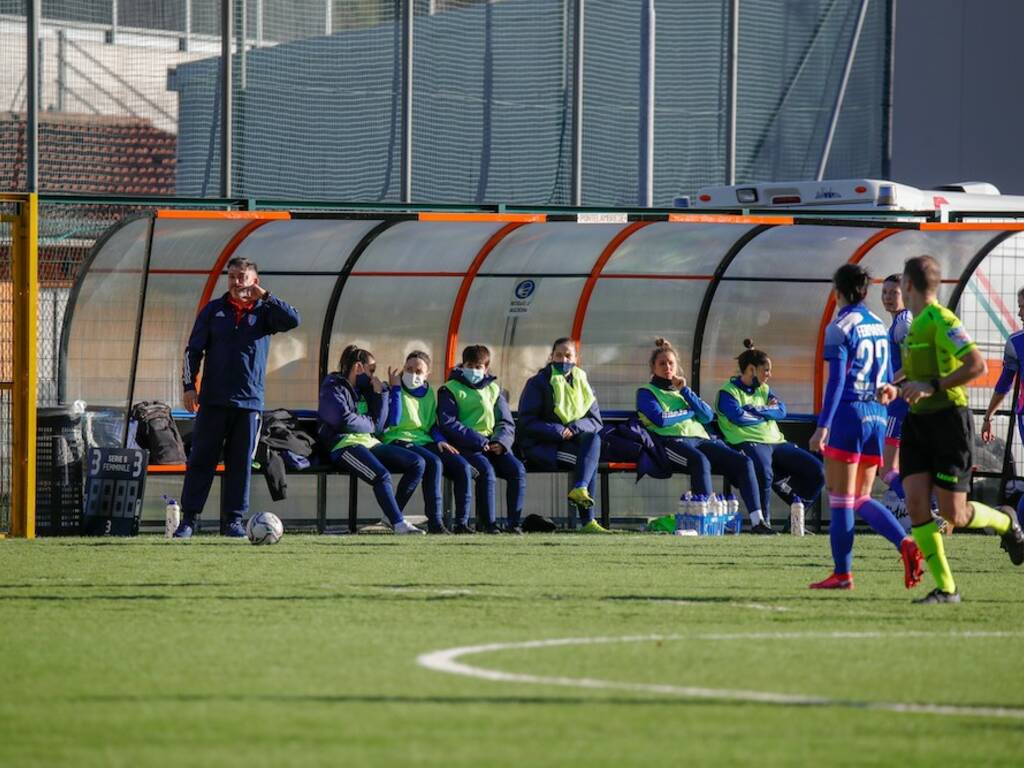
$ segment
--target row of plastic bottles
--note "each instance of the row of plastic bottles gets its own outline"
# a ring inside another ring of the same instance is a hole
[[[680,497],[678,514],[690,516],[718,516],[723,515],[734,516],[739,513],[739,503],[735,495],[731,494],[723,496],[713,493],[709,495],[686,493]],[[790,509],[790,531],[792,535],[803,536],[805,523],[805,506],[802,499],[794,496]]]
[[[713,493],[709,495],[686,493],[680,498],[678,514],[693,516],[706,516],[735,515],[739,513],[739,502],[733,494],[723,496]]]

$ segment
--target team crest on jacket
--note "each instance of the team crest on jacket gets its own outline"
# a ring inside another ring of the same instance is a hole
[[[248,322],[250,326],[254,325],[256,321],[256,316],[252,314],[248,315]]]

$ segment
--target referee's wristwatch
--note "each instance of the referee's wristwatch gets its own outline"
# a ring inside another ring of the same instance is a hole
[[[932,387],[935,394],[941,392],[940,380],[937,378],[932,378],[929,383]]]

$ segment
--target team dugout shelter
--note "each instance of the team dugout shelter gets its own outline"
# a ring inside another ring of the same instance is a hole
[[[988,359],[990,375],[972,389],[972,407],[984,408],[1000,370],[1003,344],[1016,325],[1016,290],[1024,280],[1020,255],[1024,226],[1002,211],[999,220],[938,220],[935,210],[882,215],[875,211],[768,210],[595,213],[478,212],[350,213],[161,210],[119,222],[97,243],[72,290],[62,329],[59,380],[61,402],[85,401],[89,412],[117,426],[103,433],[110,442],[124,442],[130,406],[141,401],[161,401],[181,409],[181,358],[197,311],[226,290],[226,263],[237,255],[258,263],[262,284],[301,312],[302,326],[270,340],[265,406],[315,416],[319,382],[337,366],[342,348],[353,342],[374,352],[380,376],[416,348],[434,359],[431,382],[438,387],[466,344],[486,344],[492,351],[491,366],[515,409],[524,381],[546,363],[554,338],[573,337],[605,415],[622,418],[633,412],[636,389],[649,379],[648,358],[656,336],[672,340],[690,384],[713,406],[720,385],[733,375],[746,337],[773,358],[772,386],[788,405],[787,434],[805,441],[821,403],[826,370],[819,363],[826,326],[836,313],[829,278],[843,263],[861,263],[879,283],[912,256],[927,253],[938,259],[944,272],[940,300],[958,312]],[[349,497],[348,476],[289,478],[288,499],[274,503],[256,472],[251,509],[275,511],[289,527],[342,525]],[[625,473],[611,479],[616,512],[627,521],[671,512],[688,479],[643,481]],[[564,516],[565,477],[541,475],[530,477],[526,511]],[[998,426],[1005,439],[979,452],[980,477],[1014,475],[1013,420],[1005,415]],[[143,523],[163,522],[163,494],[177,496],[182,477],[151,468]],[[357,491],[362,511],[376,516],[371,494],[365,486]],[[888,323],[878,288],[869,296],[870,307]],[[203,518],[215,522],[219,512],[216,486]],[[316,520],[317,496],[327,499],[326,519]],[[408,512],[416,514],[421,503],[417,493]]]

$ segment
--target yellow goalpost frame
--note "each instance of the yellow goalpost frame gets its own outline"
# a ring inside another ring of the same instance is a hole
[[[38,196],[34,193],[0,193],[0,203],[13,204],[14,214],[0,213],[0,221],[12,224],[11,260],[13,291],[13,366],[10,381],[0,381],[0,387],[12,391],[12,418],[10,526],[7,536],[35,539],[36,435],[37,366],[36,361],[38,281]]]

